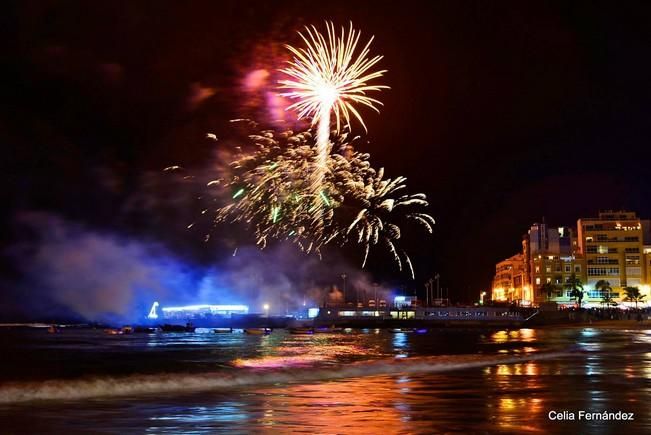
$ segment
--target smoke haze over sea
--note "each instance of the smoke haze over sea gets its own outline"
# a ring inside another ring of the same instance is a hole
[[[263,303],[271,303],[273,312],[280,314],[306,303],[315,306],[326,300],[341,300],[341,273],[346,273],[348,290],[371,293],[374,285],[367,274],[346,264],[335,261],[324,263],[315,255],[309,256],[297,251],[295,247],[281,244],[265,250],[249,246],[238,247],[233,254],[214,264],[203,264],[180,255],[156,241],[139,239],[111,231],[94,229],[50,213],[31,212],[19,214],[16,220],[26,234],[22,241],[12,246],[5,252],[18,270],[20,278],[5,283],[4,308],[14,308],[20,300],[19,313],[22,318],[71,317],[92,321],[113,322],[132,322],[144,317],[154,300],[168,305],[209,303],[216,304],[248,304],[253,312],[260,312]],[[387,297],[389,289],[379,286],[380,297]]]

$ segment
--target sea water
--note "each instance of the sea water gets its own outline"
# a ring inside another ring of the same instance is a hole
[[[588,431],[598,433],[651,432],[651,329],[573,327],[490,331],[440,329],[421,334],[369,329],[310,335],[294,335],[280,329],[267,336],[245,334],[240,331],[217,335],[208,330],[187,333],[108,335],[99,330],[63,328],[59,334],[48,334],[45,329],[0,329],[0,433],[261,433],[412,433],[471,432],[502,433]],[[632,412],[634,421],[562,420],[551,417],[581,412]]]

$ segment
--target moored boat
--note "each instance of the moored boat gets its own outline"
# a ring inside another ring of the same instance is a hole
[[[342,332],[344,328],[340,327],[336,327],[333,325],[334,326],[324,327],[318,327],[313,329],[314,334],[315,333],[333,333]]]
[[[155,333],[157,330],[157,328],[149,327],[137,326],[133,328],[133,332],[136,333]]]
[[[389,332],[394,333],[409,333],[424,334],[428,332],[428,328],[391,328],[390,327]]]
[[[268,335],[273,331],[269,328],[247,328],[245,329],[244,330],[245,334],[254,335]]]
[[[191,323],[187,323],[184,327],[184,325],[179,325],[165,324],[161,326],[161,330],[164,332],[195,332],[195,328]]]
[[[124,332],[119,328],[106,328],[108,329],[104,329],[104,333],[108,334],[109,335],[122,335]]]
[[[291,334],[297,334],[310,335],[314,333],[315,332],[314,328],[308,327],[293,327],[288,329]]]

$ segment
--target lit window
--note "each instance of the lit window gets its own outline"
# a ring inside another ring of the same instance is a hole
[[[541,280],[538,276],[535,281],[536,281],[536,285],[540,285],[541,284]]]

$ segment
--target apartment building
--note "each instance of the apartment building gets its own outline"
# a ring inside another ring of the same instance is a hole
[[[624,287],[638,287],[648,300],[651,296],[649,286],[651,282],[651,230],[650,221],[640,219],[633,211],[604,211],[593,217],[578,219],[576,230],[569,227],[550,227],[544,223],[534,223],[522,238],[522,252],[496,265],[496,275],[493,281],[493,299],[517,302],[524,305],[553,301],[563,305],[574,305],[575,301],[568,286],[569,280],[578,279],[582,283],[584,292],[583,302],[590,306],[600,306],[608,296],[618,303],[625,301]],[[517,273],[512,272],[512,286],[508,287],[505,271],[518,271],[517,266],[522,268],[522,278],[516,279]],[[594,288],[599,281],[607,281],[612,289],[608,290]],[[498,274],[504,274],[504,280],[498,279]]]
[[[523,300],[530,300],[529,288],[525,289],[525,270],[524,256],[521,254],[517,254],[496,264],[496,274],[493,280],[492,291],[492,299],[498,301],[506,301],[521,304]]]

